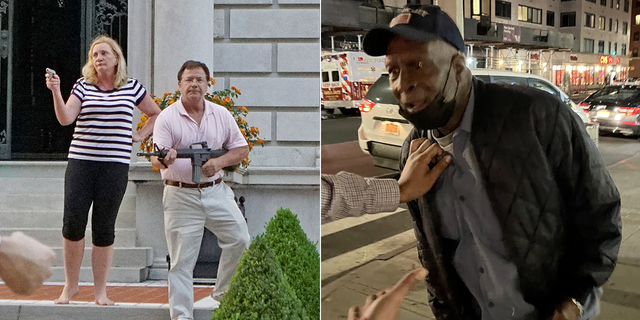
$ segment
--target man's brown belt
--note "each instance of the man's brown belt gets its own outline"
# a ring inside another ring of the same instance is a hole
[[[166,185],[185,188],[204,188],[213,186],[214,184],[218,184],[222,182],[222,178],[218,178],[218,179],[212,182],[207,182],[195,184],[181,182],[179,181],[166,180],[164,181],[165,185]]]

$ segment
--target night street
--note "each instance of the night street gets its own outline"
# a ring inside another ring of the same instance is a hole
[[[404,204],[394,212],[383,213],[355,218],[347,218],[322,225],[322,319],[346,319],[346,312],[350,306],[361,304],[367,296],[394,284],[403,274],[419,266],[412,222]],[[601,305],[602,311],[597,320],[612,319],[637,319],[640,308],[640,271],[640,191],[637,182],[640,178],[640,143],[637,138],[600,132],[599,150],[622,196],[623,241],[616,270],[605,286]],[[357,142],[357,129],[360,124],[359,116],[327,115],[323,112],[322,129],[322,173],[334,173],[342,170],[354,172],[366,176],[390,176],[394,171],[373,166],[370,156],[361,151]],[[433,319],[423,286],[418,285],[407,297],[400,311],[400,319]]]

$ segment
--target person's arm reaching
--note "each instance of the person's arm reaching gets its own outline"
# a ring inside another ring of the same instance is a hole
[[[401,176],[398,181],[391,179],[364,178],[351,173],[341,172],[335,175],[321,175],[321,214],[323,223],[346,217],[356,217],[361,215],[395,210],[399,204],[418,198],[430,190],[438,177],[446,168],[452,160],[450,156],[441,157],[445,154],[440,146],[425,139],[417,139],[411,142],[411,152]],[[439,159],[440,159],[434,167],[428,167]]]

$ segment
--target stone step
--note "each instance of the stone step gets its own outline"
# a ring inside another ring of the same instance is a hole
[[[21,231],[27,235],[32,237],[52,247],[62,247],[63,238],[61,228],[0,228],[0,235],[9,234],[15,231]],[[123,228],[115,230],[115,240],[114,247],[126,247],[131,248],[136,246],[136,228]],[[91,230],[87,229],[85,233],[85,246],[90,246],[92,242]]]
[[[64,177],[56,178],[12,178],[0,177],[0,194],[58,194],[62,195],[64,192]]]
[[[147,280],[149,269],[146,267],[112,267],[109,274],[107,282],[118,283],[138,283]],[[56,266],[52,268],[52,276],[46,281],[51,282],[65,282],[64,267],[60,266]],[[89,266],[83,266],[80,270],[79,282],[93,282],[93,277],[92,268]]]
[[[114,267],[145,267],[153,265],[153,251],[151,247],[121,248],[115,247],[112,265]],[[86,267],[91,267],[91,247],[85,248],[81,266]],[[63,251],[61,247],[53,248],[53,249],[56,254],[56,261],[53,266],[63,266]]]
[[[54,178],[42,178],[38,177],[34,178],[12,178],[0,177],[0,194],[54,194],[62,196],[64,193],[64,176]],[[129,181],[127,187],[127,193],[130,194],[135,192],[135,183]]]
[[[148,304],[116,303],[116,305],[107,307],[103,306],[98,306],[92,303],[75,303],[67,305],[54,305],[53,302],[44,302],[34,303],[30,301],[21,302],[19,301],[11,301],[7,303],[0,303],[0,320],[25,320],[30,319],[67,320],[84,320],[89,319],[102,320],[125,319],[135,320],[154,319],[170,319],[169,308],[168,304]],[[213,308],[200,308],[194,305],[194,320],[211,320],[213,313]]]
[[[24,229],[33,228],[38,228],[43,226],[43,221],[47,221],[47,225],[50,227],[56,226],[62,229],[63,215],[62,211],[36,212],[5,212],[0,209],[0,226],[7,228],[20,228]],[[135,228],[136,220],[135,211],[126,211],[121,209],[116,220],[116,228]],[[87,228],[91,228],[91,217],[89,216]]]
[[[37,193],[25,194],[10,194],[0,193],[0,202],[2,205],[0,212],[46,212],[57,211],[62,212],[64,207],[64,198],[62,194],[41,194]],[[136,211],[136,197],[135,193],[127,193],[123,199],[120,208],[121,211]]]
[[[0,164],[0,181],[4,178],[59,178],[64,177],[67,164],[67,161],[38,161],[40,162],[32,161],[2,161]]]

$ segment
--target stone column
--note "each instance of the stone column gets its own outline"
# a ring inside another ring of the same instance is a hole
[[[127,62],[128,76],[139,80],[151,94],[153,92],[152,71],[153,29],[153,12],[152,8],[153,2],[146,0],[129,0],[128,5],[128,43]],[[134,143],[132,148],[131,163],[136,163],[138,159],[136,154],[139,150],[139,143]],[[134,109],[133,122],[134,129],[139,121],[141,113],[138,109]]]
[[[155,94],[159,96],[165,92],[172,92],[178,89],[177,73],[184,62],[188,60],[196,60],[205,63],[213,73],[213,62],[214,14],[212,0],[174,0],[172,1],[155,1],[153,65],[153,79]]]

